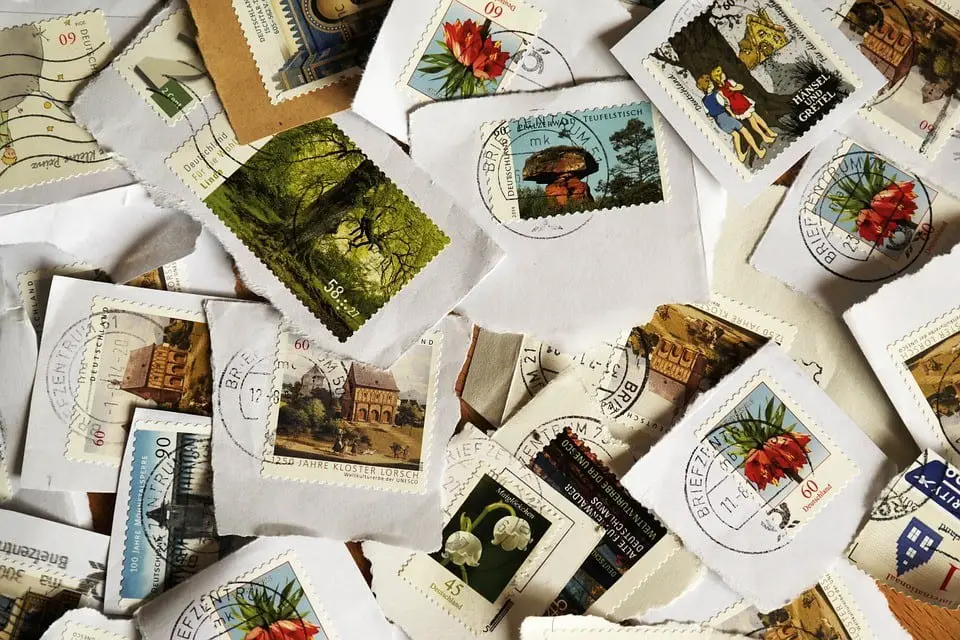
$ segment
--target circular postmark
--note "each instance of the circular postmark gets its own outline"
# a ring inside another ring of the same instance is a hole
[[[917,500],[917,490],[900,476],[885,487],[873,505],[870,516],[870,520],[882,521],[895,520],[909,516],[916,512],[926,504],[930,498],[926,495]],[[929,461],[929,452],[925,450],[917,461],[917,468],[923,468]]]
[[[131,357],[137,351],[162,342],[165,326],[154,317],[129,311],[107,309],[87,316],[69,326],[55,342],[44,372],[47,398],[54,413],[69,430],[87,440],[90,446],[97,447],[124,445],[127,431],[123,428],[130,420],[128,390],[135,387],[134,381],[126,379]]]
[[[255,446],[246,446],[234,432],[251,433],[261,433],[271,419],[272,405],[279,402],[279,394],[272,392],[275,374],[273,360],[256,350],[240,350],[232,355],[227,361],[219,377],[215,391],[218,409],[217,414],[226,434],[238,449],[249,456],[259,461],[263,461],[263,451]]]
[[[771,500],[764,497],[744,480],[738,477],[738,472],[726,455],[733,445],[711,441],[708,434],[698,445],[687,460],[684,478],[684,497],[690,513],[700,530],[715,543],[731,551],[749,555],[770,553],[789,544],[796,523],[786,502],[778,499],[779,493]],[[786,490],[790,483],[781,483]]]
[[[217,383],[216,391],[219,401],[221,423],[233,443],[243,452],[258,460],[264,460],[263,451],[254,451],[255,447],[245,445],[234,431],[240,429],[260,434],[276,416],[273,407],[281,401],[284,387],[288,385],[299,385],[298,393],[305,396],[336,398],[342,393],[347,376],[347,366],[342,360],[319,356],[312,350],[308,339],[283,336],[276,363],[279,372],[274,369],[272,359],[259,352],[240,350],[227,360],[227,364]],[[280,377],[280,389],[274,388],[278,372]]]
[[[670,34],[674,34],[699,14],[705,10],[712,2],[712,0],[689,0],[683,3],[671,21],[669,31]]]
[[[210,437],[201,434],[165,432],[162,436],[152,431],[137,432],[137,437],[156,437],[156,461],[150,469],[144,482],[137,503],[139,521],[145,539],[156,555],[156,561],[167,566],[166,573],[181,578],[192,575],[219,558],[221,551],[219,538],[216,534],[215,517],[212,498],[212,475],[210,467]]]
[[[630,415],[645,391],[649,376],[650,366],[649,361],[650,347],[642,330],[638,328],[631,331],[626,340],[619,344],[609,345],[610,355],[606,365],[603,369],[597,387],[597,396],[603,416],[615,419]]]
[[[483,140],[477,164],[477,185],[483,201],[491,216],[512,233],[534,239],[551,239],[569,235],[589,222],[593,214],[585,212],[574,215],[561,215],[529,218],[524,216],[526,208],[535,206],[535,201],[548,198],[546,189],[539,188],[557,174],[544,166],[536,173],[528,166],[534,157],[542,157],[552,149],[573,146],[584,149],[597,164],[591,176],[598,176],[601,181],[609,180],[611,162],[601,137],[581,118],[571,112],[560,112],[553,114],[536,114],[500,122]],[[531,224],[521,227],[515,223],[524,219]]]
[[[170,640],[231,640],[237,637],[242,637],[258,627],[266,631],[265,638],[272,637],[270,628],[278,612],[289,613],[284,619],[300,629],[318,626],[319,620],[315,620],[312,610],[304,614],[304,607],[295,595],[302,595],[302,587],[285,590],[263,582],[238,580],[225,583],[215,590],[189,602],[177,617],[170,631]],[[275,631],[282,635],[286,630]],[[300,635],[307,635],[301,630]]]
[[[499,39],[508,34],[521,38],[521,45],[517,52],[513,54],[506,68],[505,72],[511,76],[511,90],[540,90],[551,87],[577,85],[577,80],[567,59],[555,45],[534,33],[518,30],[496,30],[490,32],[490,38]]]
[[[912,266],[925,252],[933,234],[933,214],[932,201],[936,196],[917,175],[897,169],[875,154],[855,146],[850,150],[834,157],[814,174],[803,194],[798,220],[800,233],[806,248],[815,261],[828,272],[844,280],[863,283],[880,282],[893,278]]]
[[[558,359],[565,357],[557,349],[548,344],[541,342],[533,353],[524,353],[521,357],[519,363],[520,377],[529,396],[533,397],[561,372],[567,364]]]
[[[629,449],[626,444],[613,437],[600,420],[589,416],[570,415],[552,419],[539,425],[524,438],[514,452],[514,456],[523,461],[533,461],[540,452],[559,434],[567,427],[603,459],[608,460],[616,459],[618,455]]]

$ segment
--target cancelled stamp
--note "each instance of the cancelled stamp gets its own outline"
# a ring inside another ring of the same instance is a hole
[[[276,369],[271,394],[279,401],[272,403],[261,472],[266,477],[421,493],[425,490],[431,435],[434,429],[438,371],[442,338],[441,333],[430,333],[424,336],[386,371],[359,362],[340,360],[319,349],[313,348],[308,339],[286,332],[280,335],[279,365]]]
[[[104,65],[110,56],[111,45],[103,12],[96,10],[8,28],[0,30],[0,128],[0,193],[104,170],[117,166],[106,151],[101,148],[90,134],[76,123],[70,109],[75,92]]]
[[[486,180],[487,198],[492,213],[498,220],[505,221],[546,217],[574,212],[596,211],[661,202],[669,198],[659,115],[647,101],[630,104],[543,115],[535,115],[499,122],[489,122],[482,126],[481,170]]]
[[[542,19],[541,12],[522,0],[439,0],[436,12],[428,25],[401,78],[399,84],[421,99],[440,100],[492,94],[504,90],[514,76],[513,65],[523,59],[531,41],[535,37]]]
[[[687,507],[697,527],[718,545],[735,552],[747,554],[768,553],[789,544],[796,530],[809,520],[858,473],[857,467],[802,410],[769,374],[761,370],[732,396],[710,419],[695,431],[699,443],[688,459],[684,479],[684,495]]]
[[[893,0],[877,3],[866,0],[844,0],[834,3],[835,22],[841,31],[884,76],[886,83],[875,97],[861,111],[865,118],[930,159],[936,156],[960,119],[960,97],[956,73],[950,62],[960,54],[960,4],[954,0]]]

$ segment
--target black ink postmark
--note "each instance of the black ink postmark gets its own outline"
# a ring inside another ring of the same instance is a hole
[[[801,237],[812,258],[828,272],[844,280],[865,283],[880,282],[891,279],[913,266],[926,251],[933,235],[933,202],[938,194],[926,185],[918,175],[898,168],[884,158],[851,142],[846,150],[833,158],[814,173],[804,192],[798,220]]]

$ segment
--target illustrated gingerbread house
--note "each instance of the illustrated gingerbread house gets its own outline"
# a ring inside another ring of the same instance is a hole
[[[739,52],[738,56],[748,69],[753,69],[774,53],[788,44],[790,40],[786,33],[785,27],[774,22],[763,8],[755,14],[751,13],[746,16],[745,34],[739,43]]]

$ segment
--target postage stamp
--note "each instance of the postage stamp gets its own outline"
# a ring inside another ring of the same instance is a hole
[[[941,607],[956,608],[960,605],[960,560],[960,471],[929,448],[904,472],[890,482],[874,505],[870,518],[860,531],[848,552],[849,558],[874,578],[905,594]]]
[[[494,94],[506,88],[513,76],[512,65],[523,56],[531,39],[535,37],[542,19],[542,12],[521,0],[438,0],[437,10],[414,51],[398,84],[421,99],[440,100]]]
[[[339,341],[344,342],[437,256],[451,240],[331,119],[322,119],[249,145],[239,145],[224,114],[220,113],[167,159],[168,167],[204,202],[209,209]]]
[[[0,637],[15,640],[37,638],[66,611],[87,606],[99,606],[91,594],[89,584],[65,574],[44,569],[41,565],[13,562],[5,559],[0,566]]]
[[[732,615],[723,615],[709,621],[709,626],[718,630],[766,639],[791,637],[800,638],[831,638],[835,640],[878,640],[878,636],[873,630],[841,576],[832,571],[826,573],[814,587],[806,590],[785,606],[764,613],[744,600],[743,606]]]
[[[960,82],[951,62],[960,54],[960,4],[954,0],[889,0],[879,3],[868,0],[844,0],[830,3],[835,7],[835,23],[886,79],[886,83],[875,98],[860,111],[867,119],[930,159],[936,156],[960,119]]]
[[[806,185],[799,208],[799,225],[804,244],[815,261],[829,272],[843,279],[858,282],[879,282],[893,278],[913,265],[922,256],[930,256],[933,246],[935,224],[939,230],[960,212],[960,202],[930,185],[913,172],[899,167],[895,162],[846,138],[831,160],[816,171]]]
[[[274,104],[309,93],[359,73],[369,54],[390,5],[389,0],[318,0],[310,2],[299,0],[233,0],[232,4],[270,100]]]
[[[155,110],[160,117],[170,124],[175,124],[214,90],[213,84],[208,75],[196,41],[196,28],[187,10],[181,9],[170,14],[162,23],[145,35],[114,60],[113,65],[117,71]]]
[[[684,496],[691,516],[703,533],[720,546],[742,554],[766,554],[788,544],[797,530],[808,521],[859,472],[857,467],[801,409],[766,371],[760,370],[728,399],[696,432],[699,443],[690,456],[684,476]]]
[[[55,267],[38,269],[23,272],[17,275],[17,282],[20,298],[35,330],[39,333],[42,329],[46,303],[48,298],[51,279],[54,275],[59,275],[92,280],[108,281],[108,277],[106,273],[89,264],[79,262],[66,265],[59,265]]]
[[[919,406],[924,408],[922,415],[927,426],[936,436],[938,441],[960,453],[960,396],[958,392],[960,381],[960,306],[910,333],[888,347],[888,352],[898,367],[908,388]]]
[[[282,634],[314,640],[340,640],[329,617],[315,592],[296,554],[292,551],[287,551],[244,574],[191,601],[178,617],[171,630],[170,637],[188,640],[240,640],[251,637],[268,637]]]
[[[114,539],[120,544],[111,546],[111,571],[108,577],[106,607],[112,614],[129,612],[146,600],[179,584],[231,552],[247,541],[243,538],[217,535],[212,493],[211,440],[209,418],[187,420],[180,414],[157,412],[139,413],[135,415],[121,479],[121,517],[116,520]],[[121,556],[114,572],[115,556],[119,552]]]
[[[109,59],[111,46],[104,14],[95,10],[0,30],[0,111],[0,193],[99,171],[118,166],[89,133],[76,124],[69,108],[76,90],[97,72]]]
[[[748,180],[843,102],[862,83],[788,0],[762,0],[751,2],[732,0],[715,0],[704,7],[643,60],[643,66],[669,93],[674,101],[744,180]]]
[[[701,392],[711,388],[724,376],[737,367],[771,339],[787,349],[796,337],[797,327],[727,297],[715,294],[708,303],[696,305],[660,305],[649,322],[632,330],[621,351],[615,351],[600,386],[600,403],[604,415],[624,422],[651,427],[655,432],[664,433],[679,417],[691,401]],[[642,367],[644,374],[626,375],[633,369],[640,371]]]
[[[58,640],[128,640],[128,637],[108,630],[91,626],[71,620],[64,625]]]
[[[644,560],[661,541],[668,546],[674,541],[656,516],[631,497],[621,485],[618,479],[569,427],[562,430],[529,464],[534,471],[605,529],[604,537],[568,582],[547,611],[548,615],[586,614],[607,593],[633,568],[642,566],[643,579],[657,568]]]
[[[442,531],[443,550],[430,554],[414,554],[401,570],[401,577],[424,593],[435,603],[475,632],[492,630],[505,614],[557,540],[572,524],[546,502],[535,488],[507,469],[499,473],[486,464],[480,464],[468,484],[453,494],[448,494],[445,510],[448,519]]]
[[[506,121],[488,122],[481,126],[481,168],[486,180],[487,202],[494,217],[503,222],[519,219],[539,218],[576,212],[605,210],[661,202],[669,198],[660,117],[648,101],[631,104],[526,117]]]
[[[442,338],[440,333],[426,334],[388,370],[378,369],[360,362],[339,360],[312,346],[308,339],[284,331],[280,336],[279,363],[271,393],[279,397],[279,402],[273,403],[261,470],[262,476],[302,481],[331,483],[420,493],[425,490],[431,433],[434,427],[437,380]]]
[[[46,373],[51,405],[62,423],[69,426],[65,455],[71,459],[119,466],[133,409],[139,406],[207,416],[211,415],[212,386],[209,334],[203,313],[139,303],[129,300],[94,296],[89,314],[59,339]]]

